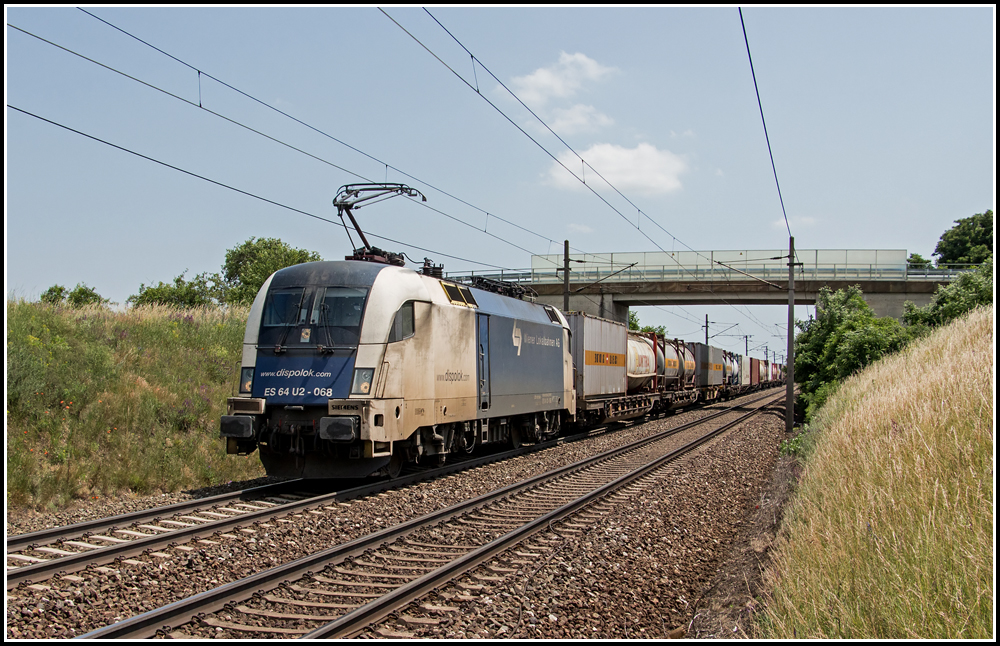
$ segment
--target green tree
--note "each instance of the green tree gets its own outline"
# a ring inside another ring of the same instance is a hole
[[[252,237],[238,246],[227,250],[222,276],[227,286],[228,291],[225,296],[226,302],[237,304],[250,304],[265,281],[271,274],[280,269],[301,263],[323,260],[318,253],[295,248],[276,238],[266,238],[256,239]]]
[[[156,285],[145,286],[141,283],[139,293],[128,297],[127,302],[133,305],[140,305],[161,304],[187,308],[203,306],[225,302],[225,283],[219,274],[210,275],[205,272],[188,281],[184,279],[187,269],[183,273],[175,278],[173,284],[160,282]]]
[[[937,267],[944,267],[965,264],[980,264],[993,254],[993,215],[992,210],[988,210],[984,213],[976,214],[968,218],[963,218],[955,221],[956,225],[942,235],[934,250],[933,255],[938,256]]]
[[[41,295],[40,300],[45,303],[56,305],[63,303],[65,301],[68,289],[63,286],[56,284],[49,288]]]
[[[795,340],[795,379],[801,386],[802,396],[806,404],[806,414],[809,418],[835,390],[840,381],[858,370],[888,354],[896,352],[904,347],[912,336],[897,320],[890,317],[878,318],[865,301],[859,287],[854,286],[833,292],[827,287],[822,287],[817,297],[815,318],[795,322],[800,331]]]
[[[660,336],[666,337],[667,333],[666,327],[662,325],[658,326],[641,326],[637,312],[633,310],[629,310],[628,330],[644,333],[655,333]]]
[[[915,329],[914,334],[922,333],[923,329],[946,324],[977,307],[993,303],[993,257],[989,256],[974,272],[965,272],[948,285],[939,286],[934,295],[930,304],[922,308],[917,308],[913,302],[907,301],[904,306],[903,322]]]
[[[631,331],[639,331],[640,327],[639,319],[637,312],[633,310],[629,310],[628,317],[628,329]]]
[[[94,288],[88,286],[84,283],[78,283],[76,287],[72,290],[67,292],[65,287],[54,285],[41,296],[43,302],[54,304],[62,303],[64,298],[69,305],[73,307],[81,307],[86,305],[95,304],[102,305],[108,303],[108,299],[103,298],[96,292]]]
[[[915,253],[911,253],[907,260],[907,265],[909,269],[918,269],[916,270],[931,268],[932,260],[923,258],[920,254]]]

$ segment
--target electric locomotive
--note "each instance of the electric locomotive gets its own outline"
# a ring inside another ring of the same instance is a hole
[[[355,477],[382,474],[396,476],[406,462],[443,463],[449,453],[473,451],[477,445],[498,442],[540,441],[556,435],[564,421],[574,419],[576,405],[567,321],[557,309],[442,279],[427,263],[421,272],[380,262],[349,260],[306,263],[279,270],[264,283],[251,308],[244,340],[239,395],[228,400],[228,414],[221,419],[221,435],[226,439],[227,453],[246,454],[258,449],[268,475],[314,478]]]

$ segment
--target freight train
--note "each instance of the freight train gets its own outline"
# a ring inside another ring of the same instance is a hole
[[[783,381],[782,365],[738,355],[704,344],[629,332],[623,324],[518,298],[523,287],[485,280],[467,284],[444,279],[440,268],[426,263],[420,271],[402,267],[401,259],[385,254],[352,260],[303,263],[277,271],[266,280],[251,306],[244,339],[238,394],[228,400],[227,414],[220,420],[228,454],[247,455],[258,449],[268,475],[311,478],[357,478],[378,475],[397,476],[405,463],[443,464],[450,454],[470,453],[482,445],[540,442],[557,436],[563,427],[629,419],[735,395]]]

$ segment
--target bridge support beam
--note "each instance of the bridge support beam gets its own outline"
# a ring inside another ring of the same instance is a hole
[[[607,293],[602,294],[570,295],[569,300],[569,311],[576,311],[626,324],[628,323],[629,304],[615,299],[613,294]],[[560,309],[564,308],[563,295],[539,295],[536,302],[551,305]]]
[[[777,288],[752,282],[662,281],[609,283],[598,287],[585,287],[583,293],[570,295],[570,309],[625,323],[628,319],[628,308],[646,305],[668,306],[673,305],[718,305],[726,301],[738,302],[742,305],[787,305],[788,300],[787,281],[776,281]],[[934,292],[941,283],[936,281],[901,280],[897,281],[845,280],[831,281],[795,280],[795,305],[813,305],[821,287],[825,286],[834,291],[856,284],[862,289],[865,300],[879,317],[890,316],[901,319],[904,301],[913,301],[918,307],[929,304]],[[539,295],[538,301],[563,309],[563,284],[536,283],[531,286]],[[582,286],[571,284],[570,292]]]

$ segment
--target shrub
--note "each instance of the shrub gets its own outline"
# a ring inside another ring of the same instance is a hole
[[[186,271],[176,277],[172,285],[161,282],[154,286],[140,285],[139,293],[128,298],[127,302],[135,306],[150,305],[167,305],[182,308],[193,308],[217,304],[223,302],[225,291],[221,277],[217,274],[211,275],[204,273],[198,275],[190,281],[183,280]]]
[[[65,301],[67,293],[67,289],[63,286],[56,284],[47,289],[41,296],[40,300],[45,303],[52,305],[57,305],[62,303]]]
[[[911,302],[905,302],[903,319],[906,324],[915,328],[940,326],[951,322],[977,307],[993,303],[993,260],[992,255],[974,271],[963,273],[952,283],[938,287],[930,304],[922,308],[918,308]]]
[[[102,305],[108,303],[108,300],[102,297],[92,288],[82,283],[78,283],[76,287],[67,294],[67,300],[70,305],[77,308],[89,305]]]

